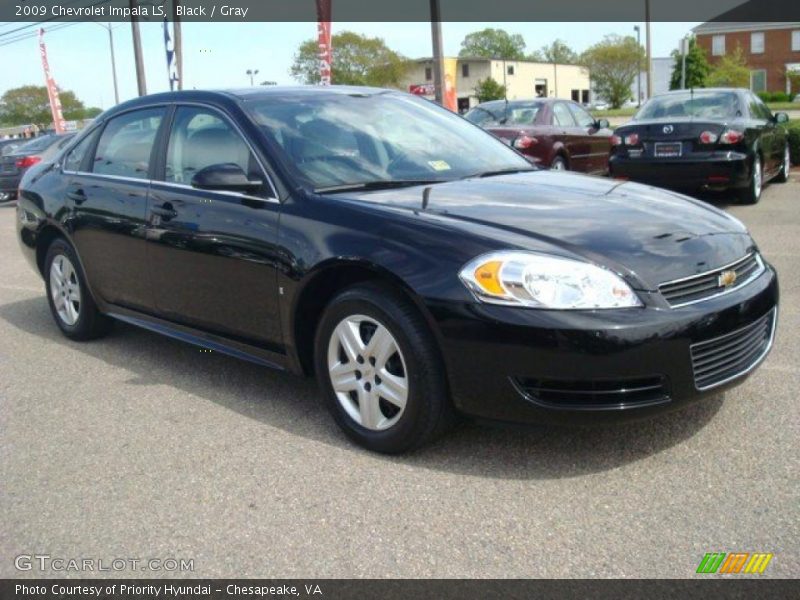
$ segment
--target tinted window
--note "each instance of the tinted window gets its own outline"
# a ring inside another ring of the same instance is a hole
[[[595,119],[585,110],[576,104],[568,104],[569,108],[572,112],[573,116],[580,127],[589,128],[595,126]]]
[[[505,114],[505,103],[494,103],[474,107],[463,116],[468,120],[476,125],[485,126],[491,123],[495,124],[504,122]]]
[[[165,175],[165,181],[186,184],[190,184],[196,172],[211,165],[234,164],[238,166],[254,180],[264,178],[257,163],[248,146],[237,131],[219,114],[208,109],[197,107],[179,107],[176,111],[168,146]]]
[[[67,171],[81,171],[84,167],[84,160],[87,153],[91,148],[99,130],[97,129],[88,135],[70,151],[65,160],[63,168]]]
[[[772,114],[770,110],[759,97],[752,93],[748,93],[748,98],[750,114],[751,118],[768,120],[772,118]]]
[[[148,175],[151,155],[157,132],[163,118],[164,110],[159,108],[131,112],[111,119],[105,128],[99,140],[93,163],[93,172],[103,174],[143,179],[147,179]]]
[[[575,122],[572,117],[568,107],[563,103],[559,102],[554,104],[553,108],[554,118],[554,124],[564,127],[571,127],[575,126]]]
[[[694,91],[677,93],[654,97],[645,104],[635,117],[636,120],[681,117],[695,117],[715,119],[723,119],[741,116],[742,112],[737,93],[724,91],[712,92]]]
[[[541,103],[537,102],[536,103],[520,104],[509,104],[508,115],[505,123],[513,125],[532,125],[541,107]]]

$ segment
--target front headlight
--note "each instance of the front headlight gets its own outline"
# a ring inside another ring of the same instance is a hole
[[[479,300],[489,303],[548,309],[605,309],[642,306],[641,301],[626,282],[610,270],[590,263],[552,256],[520,251],[501,251],[482,255],[465,265],[459,273],[460,278]]]

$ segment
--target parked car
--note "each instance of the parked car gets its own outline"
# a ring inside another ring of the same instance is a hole
[[[239,92],[182,91],[138,98],[108,110],[53,163],[36,165],[23,177],[16,221],[23,254],[43,278],[53,319],[65,336],[82,341],[103,335],[116,319],[219,352],[288,371],[316,375],[326,405],[341,428],[358,443],[380,452],[400,452],[424,444],[448,428],[456,412],[488,419],[536,423],[594,423],[647,416],[681,407],[737,384],[760,363],[772,346],[778,297],[778,278],[740,221],[704,203],[647,186],[537,168],[502,142],[447,110],[409,94],[371,88],[310,86],[301,88],[254,88]]]
[[[12,151],[17,147],[23,143],[27,143],[28,140],[23,139],[11,138],[6,139],[0,139],[0,156],[8,153]]]
[[[735,191],[743,202],[753,204],[759,201],[764,183],[770,180],[786,182],[790,169],[790,151],[787,132],[783,124],[789,120],[785,113],[774,113],[749,89],[712,89],[673,91],[650,99],[629,123],[618,128],[613,139],[614,148],[610,161],[611,176],[639,181],[692,193],[702,190]]]
[[[49,135],[40,137],[27,141],[7,152],[0,155],[0,203],[16,199],[17,189],[22,176],[28,168],[41,161],[48,160],[65,147],[75,134],[67,134],[63,135]]]
[[[540,99],[528,101],[493,101],[476,106],[464,117],[482,127],[530,158],[532,162],[558,170],[573,170],[581,172],[601,174],[607,173],[611,131],[606,119],[596,120],[580,105],[570,101],[555,99]]]

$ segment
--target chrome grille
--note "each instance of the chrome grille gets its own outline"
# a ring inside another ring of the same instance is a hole
[[[704,390],[727,382],[748,372],[755,367],[770,349],[774,333],[777,309],[774,309],[748,326],[722,336],[694,344],[690,346],[695,385],[698,390]]]
[[[761,258],[757,253],[753,253],[731,264],[694,276],[660,284],[658,289],[671,307],[675,308],[696,302],[740,288],[762,273],[765,267]],[[726,271],[733,271],[737,274],[735,284],[726,287],[719,283],[720,275]]]

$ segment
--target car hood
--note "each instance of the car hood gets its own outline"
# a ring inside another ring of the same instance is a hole
[[[742,223],[717,209],[679,194],[640,184],[562,172],[538,171],[528,173],[462,180],[433,185],[427,193],[427,201],[423,207],[424,186],[350,194],[355,200],[405,208],[454,220],[492,227],[494,240],[502,240],[500,231],[509,232],[510,246],[540,250],[544,247],[563,255],[578,255],[591,261],[608,266],[621,273],[639,289],[656,290],[659,283],[699,273],[731,263],[754,249],[752,241]]]

